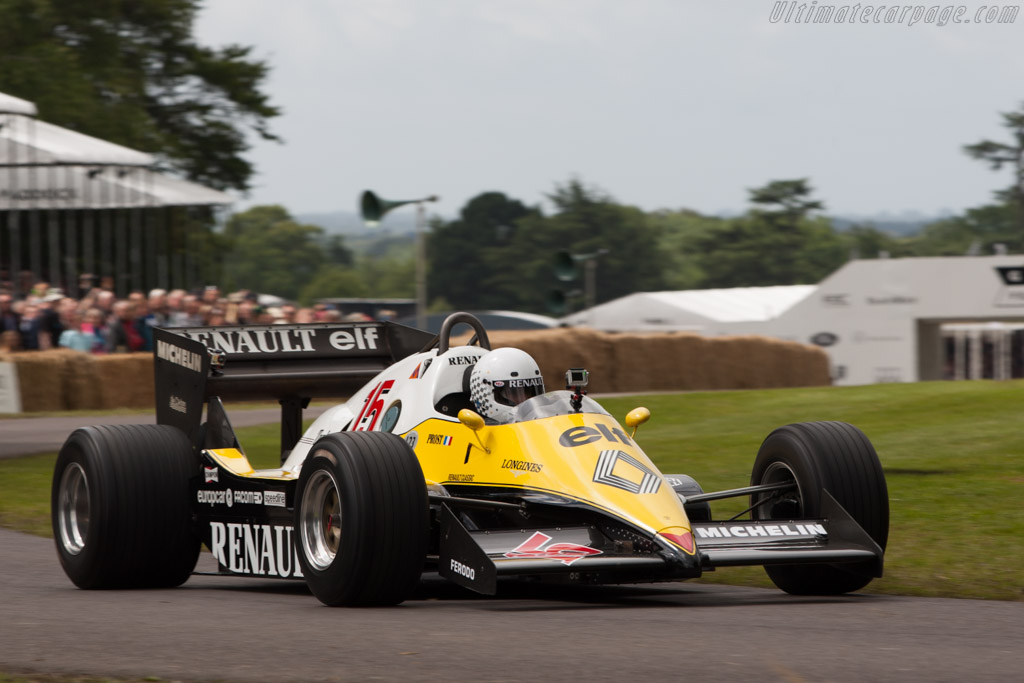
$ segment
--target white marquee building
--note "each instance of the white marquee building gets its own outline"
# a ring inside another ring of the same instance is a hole
[[[627,296],[566,317],[563,322],[609,331],[691,331],[707,335],[758,334],[822,346],[830,357],[835,385],[990,377],[1000,379],[1024,376],[1024,255],[977,256],[856,260],[849,262],[817,285],[643,293]]]

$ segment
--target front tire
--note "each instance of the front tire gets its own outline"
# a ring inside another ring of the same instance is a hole
[[[429,510],[423,474],[415,454],[402,439],[392,434],[379,432],[342,432],[322,437],[313,447],[303,466],[296,488],[295,517],[299,560],[308,585],[315,596],[328,606],[395,605],[406,599],[418,583],[425,558],[429,529]]]
[[[188,479],[197,472],[197,461],[188,438],[179,429],[161,424],[82,427],[71,434],[58,454],[51,490],[51,519],[58,556],[66,574],[75,585],[83,589],[173,587],[185,582],[196,565],[201,542],[192,529]]]
[[[796,489],[774,498],[767,494],[752,495],[753,518],[759,520],[817,519],[822,517],[822,489],[827,490],[882,549],[886,547],[889,525],[889,502],[884,474],[874,448],[866,436],[855,426],[840,422],[808,422],[788,425],[775,430],[765,439],[755,460],[750,485],[796,482]],[[788,593],[802,595],[837,595],[857,590],[867,585],[873,578],[869,568],[862,564],[811,564],[807,565],[772,565],[764,568],[776,586]]]

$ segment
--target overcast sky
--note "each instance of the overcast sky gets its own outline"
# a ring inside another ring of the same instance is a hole
[[[795,23],[800,3],[778,3],[779,12],[795,9],[789,20],[772,21],[776,0],[208,0],[195,29],[203,45],[247,44],[273,68],[265,89],[284,113],[271,125],[284,144],[256,142],[250,155],[258,170],[253,192],[237,208],[278,202],[294,213],[354,210],[359,192],[370,188],[389,200],[441,195],[434,212],[453,217],[472,196],[495,189],[532,205],[573,176],[601,188],[620,202],[647,210],[689,208],[708,213],[745,210],[748,190],[774,179],[807,177],[831,214],[958,211],[991,201],[991,192],[1012,183],[1009,169],[997,172],[963,154],[961,147],[985,138],[1010,141],[999,116],[1024,104],[1024,11],[1010,24],[973,22],[979,2],[941,7],[962,8],[960,23],[914,22],[914,4],[873,24],[875,5],[860,4],[854,22]]]

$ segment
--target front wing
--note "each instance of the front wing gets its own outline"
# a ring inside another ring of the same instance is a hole
[[[720,567],[818,563],[855,565],[855,571],[882,576],[883,551],[829,493],[824,490],[823,519],[795,520],[698,522],[692,525],[696,551],[692,557],[668,546],[653,551],[638,552],[631,545],[611,540],[593,526],[562,526],[542,529],[468,530],[447,505],[442,505],[438,569],[440,576],[479,593],[494,595],[498,577],[516,576],[577,583],[630,583],[678,580],[699,577],[702,572]]]

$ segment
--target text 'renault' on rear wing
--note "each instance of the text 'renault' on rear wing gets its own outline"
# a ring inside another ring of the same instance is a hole
[[[290,447],[300,437],[302,410],[312,398],[341,398],[352,394],[373,377],[396,361],[420,350],[434,338],[430,333],[389,322],[321,323],[283,325],[159,328],[155,330],[154,361],[157,423],[177,426],[195,440],[201,423],[203,404],[212,397],[227,400],[278,400],[282,407],[282,448]],[[223,368],[211,362],[211,355],[223,353]]]

